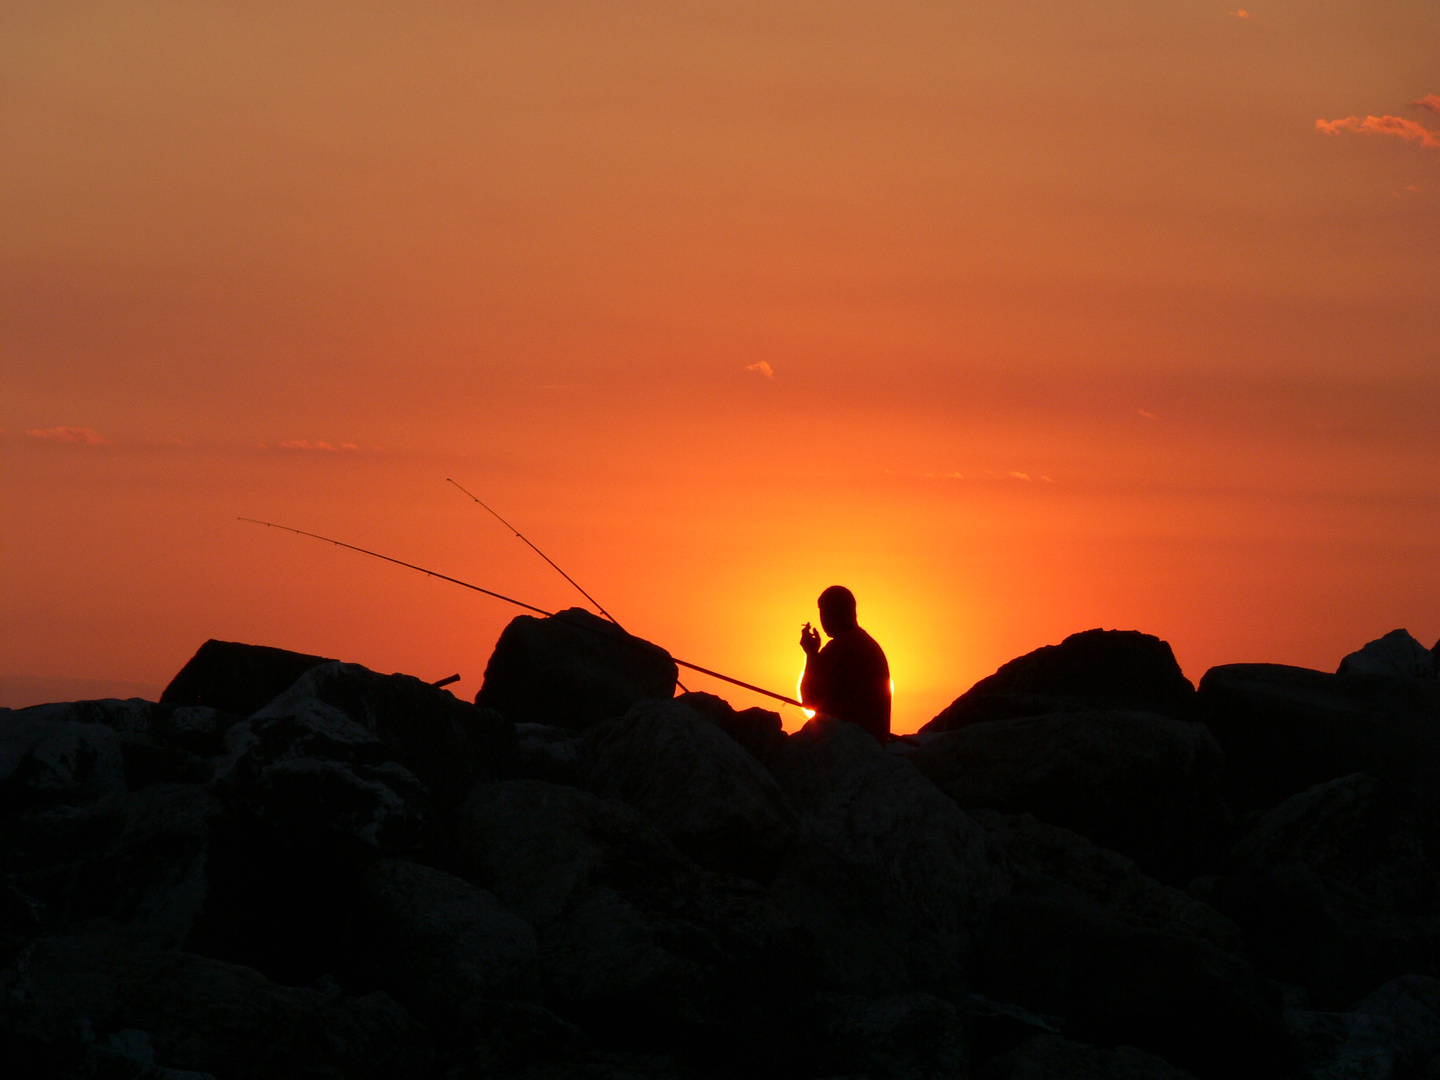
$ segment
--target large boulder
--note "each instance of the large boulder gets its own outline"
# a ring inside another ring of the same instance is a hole
[[[962,935],[971,918],[1005,889],[999,853],[990,836],[905,759],[890,754],[855,724],[819,715],[790,737],[770,767],[799,816],[806,840],[853,864],[875,871],[900,900],[905,918],[944,935]]]
[[[333,708],[386,744],[386,754],[418,776],[442,805],[457,805],[473,783],[513,776],[518,760],[513,724],[495,712],[459,700],[447,691],[405,674],[382,675],[361,666],[334,661],[316,665],[299,676],[293,684],[267,704],[256,716],[269,718],[312,713],[316,702]]]
[[[1137,710],[1184,718],[1193,714],[1194,687],[1183,675],[1167,641],[1136,631],[1094,629],[1067,636],[1059,645],[1046,646],[1004,664],[995,673],[978,682],[925,726],[924,731],[947,730],[987,720],[1091,708]]]
[[[815,1002],[820,1019],[813,1029],[816,1045],[811,1055],[812,1076],[862,1076],[876,1080],[950,1080],[967,1074],[968,1049],[964,1018],[951,1002],[925,993],[905,993],[876,998],[823,995]]]
[[[1225,754],[1227,788],[1238,809],[1264,809],[1319,783],[1359,772],[1412,787],[1431,806],[1440,808],[1440,790],[1432,781],[1440,770],[1440,680],[1403,679],[1371,675],[1336,675],[1283,665],[1239,664],[1212,668],[1201,680],[1198,696],[1200,713]]]
[[[442,871],[395,859],[377,863],[360,879],[347,949],[358,977],[375,982],[420,1016],[444,1031],[472,1029],[497,1000],[538,1001],[540,989],[535,935],[526,921],[503,909],[493,895]]]
[[[0,720],[0,813],[60,806],[85,806],[121,796],[125,790],[123,763],[117,733],[105,725],[73,719],[73,710],[55,706],[39,706],[9,713]]]
[[[1434,653],[1425,647],[1404,629],[1396,629],[1343,658],[1336,673],[1342,675],[1386,675],[1428,678],[1437,675],[1437,665]]]
[[[656,645],[633,636],[584,609],[572,608],[542,619],[531,616],[516,616],[501,634],[487,667],[475,704],[497,710],[514,721],[579,728],[624,715],[634,703],[649,698],[672,699],[679,670],[667,652]]]
[[[1135,859],[1150,875],[1182,883],[1215,858],[1229,838],[1230,820],[1222,795],[1223,757],[1205,726],[1150,713],[1086,711],[972,724],[939,734],[908,756],[915,766],[966,810],[984,807],[1008,813],[1031,813],[1042,820],[1073,830]]]
[[[1190,884],[1190,891],[1235,922],[1242,930],[1248,955],[1267,976],[1285,984],[1303,988],[1313,1008],[1342,1011],[1387,980],[1406,974],[1440,975],[1440,917],[1397,914],[1370,898],[1301,864],[1273,868],[1255,877],[1202,878]]]
[[[679,696],[676,700],[688,706],[698,715],[717,726],[759,761],[765,764],[787,738],[779,713],[755,707],[737,711],[726,701],[716,695],[700,692],[688,692]]]
[[[624,718],[591,727],[582,738],[582,776],[585,787],[599,795],[625,802],[647,816],[681,851],[702,865],[762,881],[768,880],[797,832],[796,815],[770,773],[718,726],[701,719],[688,705],[677,702],[645,701],[633,706]]]
[[[1314,1080],[1431,1080],[1440,1075],[1440,980],[1411,974],[1384,984],[1345,1013],[1298,1011],[1287,1013],[1287,1021]]]
[[[1013,1002],[1035,1012],[1063,1018],[1062,1035],[1102,1046],[1128,1044],[1157,1055],[1202,1077],[1231,1078],[1253,1077],[1257,1080],[1296,1075],[1276,989],[1241,957],[1197,937],[1129,928],[1102,911],[1033,896],[1015,895],[996,901],[984,916],[972,972],[977,987],[990,998]]]
[[[989,810],[975,810],[971,816],[991,834],[1001,851],[1009,882],[1007,895],[1036,898],[1095,913],[1129,930],[1159,932],[1198,939],[1232,953],[1244,955],[1242,932],[1232,921],[1186,892],[1145,876],[1131,860],[1111,850],[1097,846],[1080,834],[1039,821],[1031,815],[1008,815]]]
[[[161,696],[160,703],[181,706],[206,706],[242,716],[256,711],[287,688],[306,671],[319,664],[327,662],[327,658],[270,647],[211,639],[205,642],[174,677]]]
[[[1425,810],[1413,792],[1392,783],[1357,773],[1321,784],[1287,799],[1259,817],[1230,852],[1230,871],[1240,876],[1257,877],[1278,868],[1307,869],[1359,893],[1387,911],[1417,915],[1440,915],[1440,820]]]
[[[1012,1050],[990,1059],[976,1075],[978,1080],[1194,1080],[1193,1075],[1170,1064],[1162,1058],[1129,1046],[1102,1048],[1075,1042],[1054,1034],[1041,1034],[1026,1040]]]
[[[240,1080],[333,1077],[418,1077],[427,1075],[431,1054],[427,1040],[402,1008],[382,993],[353,999],[315,989],[278,985],[254,970],[188,953],[157,949],[104,935],[36,939],[0,977],[0,1038],[5,1045],[7,1074],[15,1076],[139,1077],[143,1071],[134,1064],[150,1056],[154,1064],[146,1076],[167,1077],[166,1069],[187,1070]]]
[[[612,1046],[661,1050],[682,1048],[720,1061],[765,1054],[770,1040],[787,1038],[791,1019],[810,977],[802,936],[755,885],[706,873],[684,858],[657,828],[629,806],[575,789],[527,779],[476,786],[462,811],[460,838],[466,876],[536,928],[546,1005]],[[737,1030],[747,1031],[743,1045],[733,1038]]]

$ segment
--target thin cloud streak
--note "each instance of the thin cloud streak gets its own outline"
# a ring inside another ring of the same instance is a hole
[[[1428,94],[1423,97],[1413,102],[1413,105],[1435,112],[1440,113],[1440,95],[1434,94]]]
[[[1317,132],[1335,136],[1343,131],[1366,135],[1378,134],[1395,136],[1410,141],[1418,142],[1422,146],[1430,148],[1440,148],[1440,136],[1415,121],[1389,115],[1380,116],[1368,115],[1362,120],[1354,115],[1333,120],[1317,119],[1314,126]]]
[[[103,436],[90,427],[61,426],[47,429],[25,429],[24,434],[34,439],[80,445],[113,445],[113,441]]]
[[[764,361],[760,361],[746,366],[745,370],[757,373],[768,379],[774,379],[774,370],[768,362]]]

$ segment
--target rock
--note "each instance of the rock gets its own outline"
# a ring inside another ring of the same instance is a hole
[[[125,790],[123,762],[117,733],[104,725],[65,718],[71,712],[48,705],[13,712],[0,723],[0,813],[56,806],[86,806],[122,796]]]
[[[908,754],[910,762],[966,810],[983,807],[1010,813],[1029,813],[1132,857],[1150,874],[1165,880],[1185,882],[1218,857],[1232,827],[1222,795],[1223,757],[1205,726],[1150,713],[1086,711],[976,723],[945,732]]]
[[[390,859],[375,864],[361,879],[349,936],[356,969],[443,1031],[472,1028],[498,1000],[538,1001],[540,987],[535,936],[527,922],[502,909],[493,895],[449,874],[413,863]]]
[[[677,700],[688,706],[704,719],[716,725],[760,762],[766,763],[786,739],[779,713],[758,708],[736,711],[723,699],[715,695],[698,692],[688,692],[679,696]]]
[[[224,815],[219,800],[206,786],[197,784],[167,784],[147,787],[125,798],[125,830],[96,866],[86,886],[86,897],[76,905],[75,918],[105,915],[126,926],[129,937],[172,949],[184,945],[202,918],[209,893],[208,864],[211,834]]]
[[[876,870],[902,903],[905,917],[943,934],[961,934],[968,920],[1005,889],[999,853],[990,836],[906,760],[891,755],[855,725],[828,717],[815,717],[787,740],[784,750],[772,763],[772,772],[799,815],[806,837],[846,861]]]
[[[1141,632],[1094,629],[1071,635],[1058,645],[1041,648],[1002,665],[993,675],[983,678],[921,730],[949,730],[980,721],[1092,708],[1153,712],[1184,719],[1193,715],[1194,688],[1179,669],[1169,643]]]
[[[1335,675],[1282,665],[1248,664],[1214,667],[1202,678],[1198,696],[1201,714],[1225,754],[1227,788],[1237,809],[1264,809],[1320,783],[1359,772],[1410,787],[1433,809],[1440,808],[1440,791],[1432,781],[1440,771],[1440,680],[1404,680],[1381,676]]]
[[[1287,1035],[1282,1025],[1278,997],[1271,985],[1239,957],[1197,938],[1127,928],[1102,913],[1049,900],[1016,895],[998,900],[987,912],[977,946],[974,969],[975,985],[990,998],[1013,1002],[1037,1013],[1062,1017],[1065,1036],[1098,1045],[1133,1045],[1204,1077],[1267,1078],[1295,1075]]]
[[[1377,905],[1367,897],[1305,867],[1287,866],[1268,871],[1255,878],[1222,877],[1196,880],[1189,889],[1240,926],[1249,955],[1264,973],[1281,982],[1304,988],[1313,1007],[1325,1010],[1343,1010],[1384,982],[1404,974],[1440,975],[1440,918],[1399,915]]]
[[[449,692],[407,675],[380,675],[359,665],[335,661],[316,665],[300,675],[290,687],[267,704],[257,716],[276,717],[291,713],[300,715],[316,701],[328,705],[384,742],[390,756],[421,779],[441,805],[457,805],[473,783],[512,776],[519,761],[513,725],[498,713],[458,700]]]
[[[1013,816],[979,809],[971,816],[993,836],[1000,848],[1010,884],[1007,895],[1018,895],[1060,903],[1069,908],[1090,911],[1129,930],[1161,932],[1200,940],[1237,955],[1245,955],[1241,931],[1234,922],[1182,890],[1162,884],[1142,873],[1131,860],[1109,849],[1100,848],[1079,834],[1041,822],[1029,815]]]
[[[181,706],[205,706],[242,716],[252,714],[289,687],[306,671],[319,664],[327,662],[327,658],[268,647],[209,639],[174,677],[161,696],[160,703]]]
[[[214,763],[184,750],[163,744],[152,738],[121,736],[120,743],[126,786],[132,790],[163,783],[205,783],[214,775]]]
[[[148,1041],[157,1067],[208,1073],[228,1078],[418,1077],[426,1074],[431,1054],[424,1037],[401,1007],[381,993],[354,1000],[304,988],[279,986],[253,970],[188,953],[160,950],[101,936],[37,939],[0,977],[0,1018],[11,1076],[114,1075],[97,1071],[97,1048],[129,1047],[132,1060]]]
[[[514,721],[578,728],[624,715],[633,704],[647,698],[672,699],[678,670],[668,653],[653,644],[627,634],[584,609],[572,608],[542,620],[528,615],[514,618],[502,633],[488,664],[475,704],[495,709]]]
[[[910,993],[877,998],[850,996],[821,998],[816,1005],[821,1015],[815,1068],[812,1064],[812,1075],[837,1076],[862,1076],[875,1080],[947,1080],[968,1074],[967,1038],[962,1017],[952,1003],[926,993]]]
[[[531,779],[570,786],[580,786],[580,742],[578,733],[573,729],[547,725],[522,723],[515,725],[518,755],[518,778]]]
[[[1175,1067],[1160,1057],[1126,1046],[1105,1049],[1074,1042],[1055,1034],[1041,1034],[1028,1039],[1012,1050],[989,1060],[976,1075],[978,1080],[1195,1080],[1191,1074]]]
[[[718,1062],[767,1053],[769,1044],[786,1036],[811,969],[800,935],[756,886],[707,874],[685,859],[659,831],[629,806],[574,789],[526,779],[476,787],[464,807],[459,834],[468,879],[493,894],[536,929],[547,1006],[617,1048],[681,1049]],[[736,1042],[734,1032],[746,1031],[746,1040]]]
[[[625,802],[646,816],[685,854],[707,868],[732,872],[759,881],[768,881],[795,836],[797,825],[794,811],[768,771],[716,725],[703,720],[687,705],[679,702],[643,701],[632,707],[624,718],[590,727],[581,740],[582,780],[586,787],[600,796]]]
[[[1392,783],[1358,773],[1322,784],[1293,796],[1259,817],[1230,853],[1231,872],[1251,878],[1279,868],[1305,868],[1356,891],[1386,911],[1419,915],[1440,915],[1440,822],[1424,810],[1412,792]]]
[[[1377,639],[1368,643],[1360,650],[1349,654],[1341,661],[1337,673],[1341,675],[1385,675],[1429,678],[1437,676],[1436,655],[1403,629],[1396,629]]]
[[[1440,1074],[1440,982],[1436,979],[1410,975],[1388,982],[1359,1002],[1348,1013],[1288,1012],[1287,1020],[1315,1080],[1401,1080],[1405,1078],[1432,1078]]]

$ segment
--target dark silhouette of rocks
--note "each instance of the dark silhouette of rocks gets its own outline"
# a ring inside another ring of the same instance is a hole
[[[1435,677],[1438,672],[1435,653],[1425,647],[1404,629],[1396,629],[1345,657],[1336,672],[1341,675],[1393,675],[1424,678]]]
[[[512,620],[503,632],[485,670],[484,682],[475,703],[497,710],[515,722],[579,728],[624,715],[634,703],[650,698],[672,698],[679,669],[663,649],[630,635],[585,609],[571,608],[545,619],[522,615]]]
[[[160,704],[205,706],[244,716],[259,709],[293,684],[297,678],[312,667],[326,662],[327,658],[268,647],[209,639],[176,675],[161,695]]]
[[[1092,629],[1066,637],[1059,645],[1045,646],[1003,665],[992,675],[982,679],[921,730],[931,731],[947,730],[986,720],[1037,715],[1093,708],[1137,710],[1184,718],[1193,714],[1194,686],[1183,676],[1169,644],[1156,637],[1135,631]]]
[[[1227,789],[1236,812],[1267,808],[1314,785],[1359,771],[1406,786],[1434,805],[1440,805],[1440,788],[1432,782],[1440,768],[1440,680],[1377,675],[1341,675],[1272,664],[1236,664],[1213,668],[1201,679],[1198,696],[1200,714],[1225,753]]]
[[[8,1075],[137,1080],[270,1077],[571,1078],[870,1077],[890,1080],[1416,1078],[1440,1076],[1440,681],[1404,667],[1328,674],[1260,664],[1215,668],[1193,693],[1159,638],[1094,630],[1010,663],[958,700],[924,735],[883,746],[852,724],[819,718],[787,736],[777,714],[674,689],[674,665],[661,649],[565,619],[518,619],[500,641],[477,706],[412,677],[237,643],[207,642],[161,701],[82,701],[0,712],[0,1056]]]
[[[1223,794],[1223,760],[1218,745],[1205,726],[1150,713],[1083,711],[975,723],[940,733],[909,755],[915,766],[964,809],[988,808],[1010,813],[1031,813],[1042,820],[1074,830],[1135,859],[1150,875],[1182,883],[1213,862],[1230,836]]]

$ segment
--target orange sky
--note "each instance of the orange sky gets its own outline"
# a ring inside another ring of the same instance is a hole
[[[1216,663],[1267,660],[1333,669],[1343,654],[1399,625],[1432,645],[1440,628],[1440,92],[1440,10],[1431,0],[1283,2],[1245,10],[1197,0],[936,5],[874,4],[7,4],[0,13],[0,529],[0,705],[117,693],[153,696],[207,636],[271,643],[436,679],[460,670],[469,696],[510,609],[399,569],[233,520],[246,514],[338,536],[552,607],[573,602],[565,582],[443,480],[452,475],[512,520],[630,627],[684,657],[790,693],[802,661],[797,635],[823,586],[848,583],[896,672],[896,730],[912,730],[1002,661],[1090,626],[1142,629],[1168,639],[1192,680]]]

